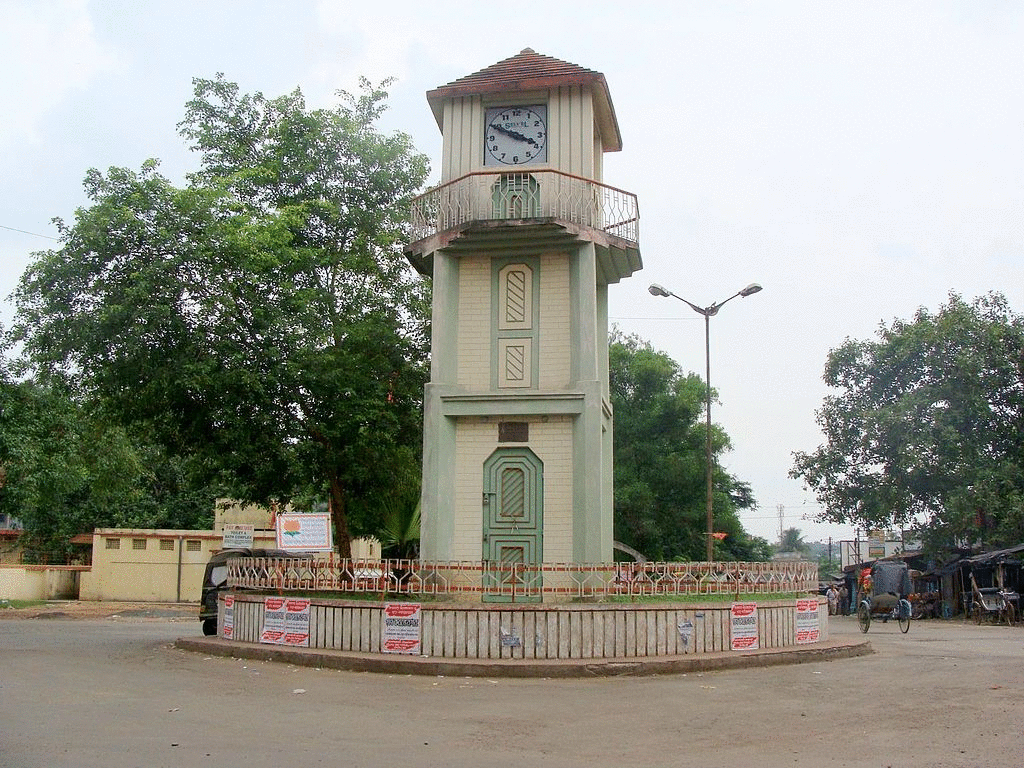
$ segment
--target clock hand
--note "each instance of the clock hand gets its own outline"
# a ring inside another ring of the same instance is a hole
[[[540,145],[533,139],[518,132],[497,124],[490,124],[491,128],[516,140],[531,144],[539,149]]]

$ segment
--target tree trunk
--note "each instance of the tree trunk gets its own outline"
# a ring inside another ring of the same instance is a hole
[[[330,507],[334,529],[334,544],[341,558],[351,558],[351,539],[348,526],[344,493],[341,481],[337,473],[332,471],[329,475],[330,497],[329,495]]]

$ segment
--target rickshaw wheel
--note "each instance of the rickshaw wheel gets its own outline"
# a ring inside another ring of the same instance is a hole
[[[905,634],[909,631],[911,618],[911,608],[909,602],[903,599],[901,599],[898,606],[898,621],[901,632]]]
[[[983,613],[980,605],[975,604],[972,610],[973,616],[975,623],[979,625],[982,623],[982,619]]]
[[[1014,626],[1016,623],[1016,611],[1014,605],[1010,604],[1006,604],[1006,612],[1007,622],[1009,626]]]
[[[869,629],[871,621],[870,609],[867,602],[863,601],[859,605],[857,613],[858,621],[860,628],[863,633],[867,633]]]

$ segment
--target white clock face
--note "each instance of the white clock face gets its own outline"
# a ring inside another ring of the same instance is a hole
[[[485,114],[484,138],[485,142],[484,162],[485,166],[500,166],[532,164],[547,161],[547,149],[546,105],[515,106],[488,108]]]

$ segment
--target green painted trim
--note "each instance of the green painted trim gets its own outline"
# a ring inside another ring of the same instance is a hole
[[[485,461],[482,468],[483,475],[482,536],[481,546],[482,558],[485,563],[493,560],[498,546],[520,540],[524,546],[524,563],[530,565],[539,565],[544,562],[544,463],[531,448],[523,446],[496,448]],[[523,469],[525,474],[523,531],[495,525],[495,520],[500,514],[500,477],[503,470],[509,466]],[[487,593],[485,582],[482,602],[511,602],[540,603],[543,598],[541,590],[534,595],[513,596]],[[488,576],[485,570],[483,577],[486,583]]]
[[[430,384],[425,386],[424,407],[423,469],[421,491],[421,556],[428,560],[454,560],[455,518],[451,508],[452,490],[455,486],[456,476],[455,456],[456,420],[443,415],[441,393],[446,387]]]
[[[585,407],[585,396],[583,392],[563,393],[536,393],[525,389],[515,394],[502,394],[446,395],[441,397],[441,412],[446,416],[559,415],[580,415]]]
[[[431,382],[435,384],[455,384],[458,373],[458,354],[459,306],[461,261],[456,257],[440,252],[435,255],[432,289],[431,344]]]

